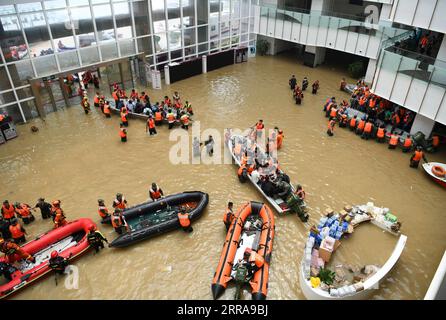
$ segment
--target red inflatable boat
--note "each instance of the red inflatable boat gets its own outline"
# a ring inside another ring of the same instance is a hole
[[[0,257],[0,272],[4,274],[0,279],[0,300],[42,277],[52,271],[48,262],[52,251],[57,250],[59,255],[70,260],[75,258],[89,249],[89,245],[87,239],[87,235],[92,226],[96,228],[95,224],[91,219],[84,218],[73,221],[62,227],[49,231],[24,245],[21,248],[35,258],[35,264],[28,261],[20,260],[18,256],[14,255],[8,259],[5,257]],[[9,275],[10,280],[7,280],[6,275]]]

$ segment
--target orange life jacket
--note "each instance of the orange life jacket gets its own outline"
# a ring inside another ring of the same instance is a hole
[[[357,122],[356,118],[352,118],[350,121],[350,127],[355,127],[356,125],[356,120]]]
[[[384,128],[378,128],[377,135],[378,138],[384,138],[385,134],[384,132]]]
[[[16,212],[23,218],[27,218],[31,214],[29,206],[28,206],[25,204],[20,204],[21,208],[16,208]]]
[[[95,95],[94,100],[93,100],[95,104],[99,104],[100,97],[97,95]]]
[[[187,213],[183,213],[179,212],[178,214],[178,218],[181,226],[185,228],[190,226],[190,221],[189,217]]]
[[[338,112],[337,108],[333,107],[330,112],[330,117],[336,117],[337,115],[337,110]]]
[[[189,117],[187,115],[183,115],[181,118],[181,122],[182,121],[184,125],[188,125],[189,123]]]
[[[249,258],[249,262],[254,263],[258,267],[256,268],[261,268],[263,266],[264,262],[264,260],[262,256],[253,251],[252,251]]]
[[[115,101],[119,100],[119,98],[117,92],[118,91],[114,91],[112,94],[112,96]]]
[[[395,146],[398,144],[399,136],[397,135],[392,134],[389,142],[390,145]]]
[[[127,137],[127,134],[124,128],[121,128],[119,134],[121,138],[123,138]]]
[[[1,209],[4,219],[12,219],[15,215],[15,207],[13,205],[9,204],[9,208],[5,208],[7,207],[4,205],[2,205],[2,211]]]
[[[329,102],[326,107],[325,111],[328,111],[332,108],[333,102]]]
[[[123,123],[128,122],[127,118],[126,113],[121,113],[121,120]]]
[[[439,140],[440,142],[439,136],[434,135],[432,138],[432,146],[437,147],[439,146]]]
[[[120,202],[119,203],[117,199],[114,200],[114,205],[113,207],[117,208],[122,209],[122,210],[126,208],[126,206],[125,201],[124,196]]]
[[[263,123],[258,122],[256,125],[256,127],[257,131],[261,131],[264,127]]]
[[[175,120],[175,115],[173,113],[169,113],[168,112],[167,117],[169,123],[173,123]]]
[[[330,120],[328,123],[328,129],[331,131],[333,131],[335,125],[335,121],[334,120]]]
[[[404,145],[402,145],[406,148],[410,147],[412,146],[412,142],[411,138],[407,137],[404,142]]]
[[[54,221],[56,227],[59,227],[64,225],[67,224],[66,217],[64,215],[62,210],[60,210],[56,215]]]
[[[363,120],[362,119],[359,123],[357,128],[360,130],[363,130],[365,126],[365,121]]]
[[[108,104],[104,104],[104,106],[103,110],[104,114],[110,114],[110,106]]]
[[[369,107],[373,109],[375,107],[376,103],[376,99],[370,99],[369,102]]]
[[[156,121],[160,121],[162,120],[162,116],[161,112],[157,111],[156,113],[155,111],[155,119]]]
[[[233,220],[235,216],[234,217],[233,211],[228,208],[224,215],[223,220],[223,221],[225,224],[232,223]]]
[[[364,127],[364,132],[367,133],[371,133],[372,127],[372,123],[368,122],[367,122]]]
[[[10,225],[9,228],[9,230],[13,239],[17,239],[23,237],[25,234],[21,225],[19,224],[14,225]]]
[[[415,151],[415,153],[412,159],[414,161],[420,161],[422,159],[423,155],[423,151],[417,151],[419,150]]]
[[[112,215],[111,220],[111,221],[113,228],[117,228],[123,225],[123,222],[121,216]]]
[[[279,133],[277,136],[277,149],[280,149],[282,145],[284,136],[282,136],[284,135]]]
[[[151,129],[155,128],[155,121],[153,119],[149,118],[147,122],[149,128]]]
[[[151,196],[154,200],[156,200],[160,198],[161,198],[161,194],[159,186],[156,190],[152,190],[154,189],[150,188],[149,192]]]
[[[108,210],[106,206],[99,206],[98,211],[99,214],[101,218],[106,218],[109,214]]]
[[[239,177],[242,176],[244,168],[245,169],[247,169],[246,164],[244,164],[240,166],[237,173]]]
[[[363,97],[359,99],[359,105],[363,106],[365,104],[366,100],[366,99],[367,98]]]

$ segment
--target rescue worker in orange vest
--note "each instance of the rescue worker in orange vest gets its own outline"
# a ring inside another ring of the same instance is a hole
[[[255,125],[256,133],[256,137],[259,138],[262,136],[262,131],[263,133],[264,127],[263,120],[259,120]]]
[[[123,124],[120,124],[120,128],[119,135],[121,139],[121,142],[127,142],[127,131],[124,127]]]
[[[57,201],[53,201],[54,213],[53,212],[54,220],[54,229],[64,226],[68,223],[65,216],[63,211],[60,207],[60,200],[55,200]]]
[[[158,126],[162,124],[163,116],[162,117],[162,112],[159,110],[158,109],[155,113],[155,125]]]
[[[99,215],[102,219],[103,220],[109,217],[110,217],[110,215],[108,209],[105,205],[105,201],[102,199],[98,199],[98,213]]]
[[[434,134],[433,136],[432,134],[432,146],[435,152],[436,150],[437,152],[440,143],[440,139],[439,136]]]
[[[121,119],[121,123],[124,127],[128,127],[128,123],[127,112],[126,113],[123,107],[120,114]]]
[[[166,117],[168,121],[169,129],[172,129],[175,123],[175,115],[170,108],[169,110],[168,108],[168,112],[166,116]]]
[[[130,95],[130,99],[136,100],[135,101],[139,99],[139,95],[137,91],[134,89],[132,89]]]
[[[88,114],[90,110],[90,105],[88,99],[88,97],[84,97],[81,102],[81,106],[82,106],[85,113],[86,114]]]
[[[182,115],[180,119],[182,124],[182,128],[188,130],[189,122],[190,121],[189,117],[186,113]]]
[[[233,204],[232,202],[228,202],[228,206],[223,218],[223,221],[227,230],[229,230],[230,225],[231,225],[235,218],[235,216],[233,212]]]
[[[35,258],[27,252],[25,251],[18,245],[13,242],[4,240],[3,238],[0,238],[0,251],[5,254],[9,264],[22,259],[27,260],[34,263],[35,262]],[[15,260],[15,256],[19,256],[19,259]]]
[[[21,218],[24,224],[28,224],[34,221],[36,219],[35,218],[31,212],[31,208],[28,204],[15,202],[15,206],[17,215],[17,217]]]
[[[370,120],[365,124],[364,128],[363,133],[361,137],[363,139],[367,140],[369,139],[372,132],[373,126],[373,125]]]
[[[129,231],[129,228],[122,214],[122,209],[116,208],[111,218],[111,222],[114,229],[120,235],[126,231]]]
[[[113,208],[117,208],[122,210],[126,209],[127,205],[127,201],[124,196],[120,193],[117,193],[116,196],[115,200],[113,202]]]
[[[325,113],[325,117],[329,118],[330,114],[332,108],[336,103],[334,99],[333,100],[334,96],[332,99],[329,99],[325,106],[325,110],[324,108]]]
[[[157,133],[156,128],[155,121],[152,116],[153,115],[150,115],[148,120],[147,121],[146,130],[146,134],[148,131],[150,135],[156,135]]]
[[[354,131],[356,129],[357,119],[357,115],[354,115],[354,117],[350,119],[349,126],[350,131]]]
[[[397,147],[399,139],[399,135],[395,133],[392,132],[390,138],[389,142],[388,149],[395,149]]]
[[[11,236],[13,240],[16,244],[25,243],[26,241],[26,236],[25,238],[26,231],[21,224],[19,224],[17,219],[15,218],[11,221],[11,225],[9,226],[9,230],[11,234]]]
[[[376,136],[376,138],[377,142],[381,143],[385,141],[385,135],[386,131],[383,126],[380,126],[377,131]]]
[[[356,128],[356,134],[358,135],[362,135],[363,132],[365,127],[365,120],[363,117],[359,122]]]
[[[107,101],[106,100],[103,106],[103,112],[106,117],[107,118],[111,118],[111,114],[109,102]]]
[[[256,252],[250,248],[246,248],[245,250],[243,259],[241,263],[246,265],[248,272],[247,278],[250,279],[258,269],[259,269],[264,265],[264,261],[263,257]]]
[[[10,204],[8,200],[5,200],[3,203],[1,210],[3,217],[6,221],[10,221],[11,219],[15,218],[15,208],[14,206]]]
[[[112,92],[112,96],[113,98],[115,103],[115,107],[117,108],[120,100],[117,89],[116,89]]]
[[[193,231],[193,228],[191,227],[191,223],[189,215],[186,211],[185,208],[181,208],[179,212],[178,213],[178,219],[181,226],[185,232],[189,232],[189,233]]]
[[[335,120],[331,119],[333,120],[329,120],[328,125],[328,127],[327,132],[328,136],[333,136],[334,129],[335,125]]]
[[[153,182],[150,189],[149,190],[149,195],[152,200],[152,201],[156,201],[164,197],[164,194],[162,189],[154,182]]]
[[[238,172],[237,171],[239,181],[242,183],[246,182],[248,178],[248,169],[246,164],[244,164],[239,167]]]
[[[407,152],[411,151],[413,143],[410,135],[406,135],[408,136],[405,138],[402,150],[403,153],[407,153]]]
[[[192,106],[186,99],[184,109],[191,115],[193,115],[193,111]]]
[[[410,159],[410,167],[413,168],[418,168],[420,160],[422,159],[426,162],[428,162],[425,156],[421,146],[418,146],[416,150]]]
[[[165,106],[167,103],[168,107],[171,107],[171,103],[172,105],[170,98],[167,96],[165,96],[164,98],[164,102]]]
[[[281,148],[283,143],[284,135],[282,130],[278,130],[277,139],[277,149],[280,149]]]
[[[329,120],[336,120],[337,118],[338,111],[337,106],[335,103],[331,108],[330,111]]]
[[[97,107],[101,106],[99,105],[101,97],[100,98],[100,93],[98,92],[97,91],[93,101],[94,102],[94,106]]]

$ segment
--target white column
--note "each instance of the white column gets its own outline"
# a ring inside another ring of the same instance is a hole
[[[377,64],[377,60],[375,59],[370,58],[368,64],[366,73],[365,78],[365,82],[370,83],[368,84],[372,83],[373,79],[376,69]]]
[[[207,57],[208,56],[204,55],[202,57],[202,73],[207,73]]]
[[[165,80],[166,85],[170,85],[170,74],[169,67],[170,66],[166,65],[164,66]]]
[[[417,114],[414,120],[414,122],[412,126],[410,134],[414,134],[419,131],[420,131],[424,134],[426,138],[430,138],[429,137],[435,124],[435,121],[424,116],[420,114]]]

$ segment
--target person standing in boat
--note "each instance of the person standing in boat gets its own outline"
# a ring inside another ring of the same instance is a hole
[[[21,259],[29,261],[34,263],[35,259],[32,255],[25,251],[18,245],[13,242],[4,240],[3,238],[0,238],[0,252],[4,253],[6,256],[9,262],[11,258],[15,255],[18,255],[19,259]]]
[[[232,202],[228,202],[228,206],[223,218],[223,222],[224,222],[226,229],[227,230],[229,230],[229,228],[233,221],[235,217],[233,211],[233,204]]]
[[[104,242],[108,243],[108,241],[102,234],[99,230],[96,230],[95,226],[91,226],[89,232],[87,236],[87,240],[90,245],[95,251],[97,253],[102,249],[104,248]]]
[[[113,208],[117,209],[121,209],[122,210],[126,209],[127,205],[127,201],[123,195],[122,193],[117,193],[116,196],[115,200],[113,202]]]
[[[181,208],[179,212],[178,211],[178,216],[179,222],[184,231],[189,233],[193,231],[193,228],[191,227],[191,223],[189,215],[186,211],[185,208]]]
[[[42,219],[47,219],[51,217],[51,204],[47,202],[45,202],[45,199],[41,197],[42,198],[39,198],[36,204],[32,209],[33,211],[37,208],[39,208],[41,212]]]
[[[149,194],[152,201],[156,201],[164,197],[164,194],[161,188],[154,182],[153,182],[150,189],[149,190]]]
[[[126,231],[128,231],[129,230],[128,225],[125,220],[125,219],[122,214],[123,210],[119,208],[115,208],[115,210],[113,214],[112,213],[111,222],[113,227],[116,232],[120,235]]]

